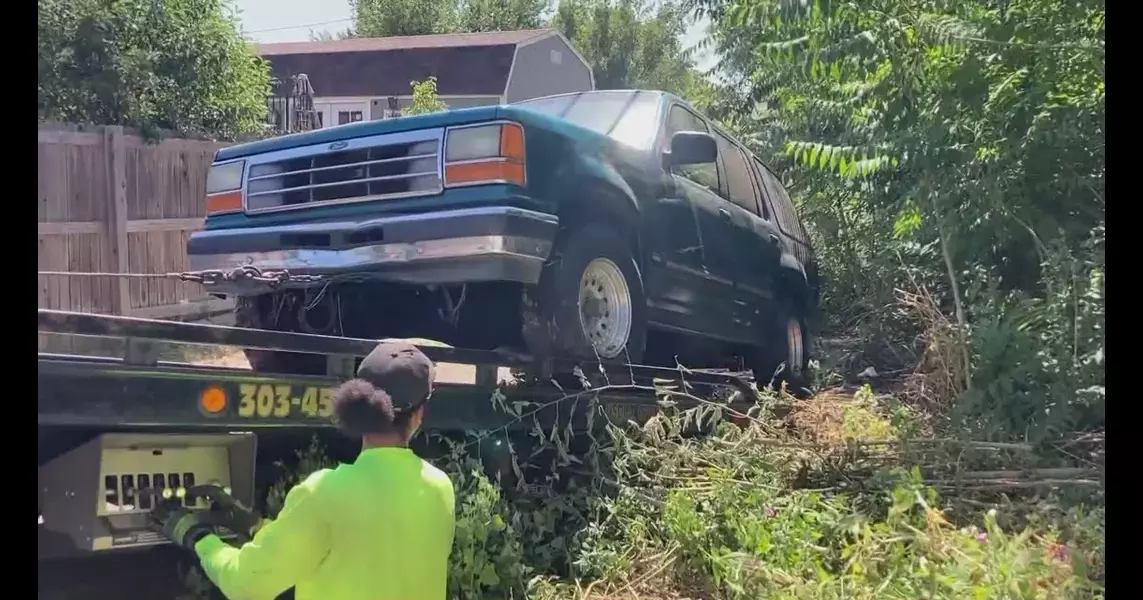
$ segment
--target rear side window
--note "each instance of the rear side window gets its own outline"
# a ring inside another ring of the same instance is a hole
[[[675,133],[683,131],[693,131],[709,133],[709,129],[700,117],[678,105],[672,105],[668,114],[666,128],[664,144],[669,145],[670,139]],[[719,174],[717,163],[678,166],[673,169],[675,173],[709,189],[715,193],[719,193]]]
[[[808,237],[798,217],[792,202],[786,190],[774,174],[763,164],[755,158],[755,162],[768,196],[772,203],[775,217],[781,230],[787,235],[804,244],[809,244]]]
[[[756,215],[760,215],[756,192],[750,176],[748,164],[740,148],[720,133],[716,132],[715,137],[723,164],[725,177],[723,179],[724,189],[721,195],[737,205]]]

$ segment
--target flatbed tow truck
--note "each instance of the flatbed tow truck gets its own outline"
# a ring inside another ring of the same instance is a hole
[[[164,541],[146,529],[150,501],[138,492],[145,488],[166,489],[169,497],[197,484],[212,483],[223,487],[243,502],[257,507],[264,481],[256,475],[256,464],[265,464],[263,440],[293,434],[292,449],[298,447],[297,433],[307,436],[332,425],[330,400],[335,386],[353,375],[357,359],[368,353],[377,341],[40,309],[37,316],[40,334],[121,340],[119,356],[40,353],[38,363],[40,559],[75,558],[164,545]],[[472,383],[437,383],[424,426],[426,431],[444,434],[487,433],[511,436],[568,425],[580,432],[608,423],[642,422],[658,411],[663,388],[687,389],[691,399],[721,397],[732,405],[754,398],[754,387],[746,374],[602,363],[583,370],[572,362],[445,347],[420,347],[434,362],[475,366],[476,377]],[[270,349],[327,356],[327,374],[318,378],[158,360],[156,348],[164,344]],[[506,367],[528,374],[513,382],[497,381],[497,370]],[[206,509],[206,501],[187,498],[186,505]],[[687,398],[676,403],[686,408]]]

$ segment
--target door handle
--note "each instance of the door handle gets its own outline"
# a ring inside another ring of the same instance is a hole
[[[731,217],[731,213],[728,210],[723,208],[719,208],[718,213],[722,219],[730,221]]]
[[[770,233],[768,237],[771,242],[775,244],[779,244],[779,237],[778,235],[774,233]]]

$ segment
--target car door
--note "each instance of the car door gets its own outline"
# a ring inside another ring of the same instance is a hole
[[[703,279],[703,297],[696,307],[702,311],[695,313],[692,323],[683,327],[704,334],[727,339],[736,339],[736,326],[728,316],[733,316],[734,272],[731,236],[733,232],[732,215],[719,195],[721,168],[717,163],[679,166],[672,169],[671,175],[677,187],[689,201],[697,227],[700,241]],[[703,118],[681,104],[673,103],[668,108],[665,135],[667,140],[675,133],[681,131],[695,131],[710,133],[710,127]]]
[[[657,195],[645,209],[646,223],[645,239],[649,240],[647,255],[649,260],[644,277],[648,305],[651,310],[651,320],[670,327],[688,329],[696,327],[696,319],[709,312],[707,294],[708,281],[703,266],[703,248],[693,207],[684,185],[685,180],[677,174],[660,167],[661,184]],[[664,112],[663,142],[659,149],[669,148],[670,136],[676,131],[687,130],[687,122],[671,121],[669,109]]]
[[[812,293],[810,300],[816,302],[818,281],[817,276],[817,267],[809,241],[809,237],[797,214],[788,192],[777,176],[762,163],[755,158],[754,165],[774,216],[773,221],[781,233],[781,252],[789,256],[803,270]]]
[[[769,219],[769,211],[764,209],[761,195],[746,152],[722,132],[714,131],[723,169],[721,194],[728,202],[733,228],[731,235],[735,287],[734,302],[735,321],[745,335],[745,341],[756,341],[769,333],[767,329],[770,324],[766,317],[774,312],[775,277],[780,257],[780,240],[778,230]]]

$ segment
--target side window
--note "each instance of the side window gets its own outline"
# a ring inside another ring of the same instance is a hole
[[[752,170],[752,174],[762,218],[768,221],[773,218],[771,206],[772,202],[769,198],[769,192],[764,182],[762,173],[766,170],[757,158],[752,154],[745,150],[747,164]]]
[[[802,227],[792,202],[786,190],[774,174],[760,162],[756,163],[773,206],[774,212],[780,228],[788,235],[803,243],[808,241],[806,233]]]
[[[759,215],[758,201],[751,178],[748,165],[741,149],[720,133],[715,132],[715,137],[724,168],[724,189],[720,195],[755,215]]]
[[[665,135],[667,145],[673,134],[682,131],[688,131],[709,132],[705,122],[695,114],[678,105],[672,105],[668,114]],[[719,187],[719,175],[718,168],[716,163],[676,166],[674,170],[677,174],[709,189],[713,192],[718,193]]]

